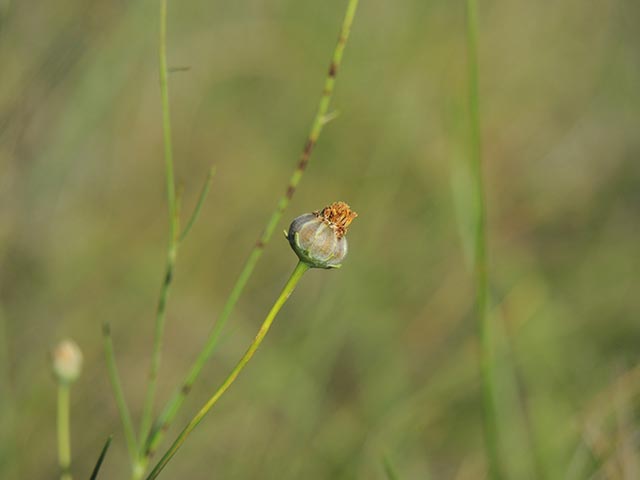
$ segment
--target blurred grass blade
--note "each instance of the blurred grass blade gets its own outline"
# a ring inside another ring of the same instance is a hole
[[[197,220],[200,214],[204,201],[205,201],[211,186],[212,180],[216,172],[216,169],[213,165],[209,170],[209,172],[201,191],[199,198],[193,212],[180,236],[180,243],[186,238],[194,224]]]
[[[388,455],[384,455],[382,458],[382,463],[385,474],[388,480],[401,480],[397,472]]]
[[[17,425],[16,416],[17,408],[14,389],[11,381],[10,372],[10,364],[9,345],[11,345],[8,333],[6,318],[1,304],[0,305],[0,411],[2,411],[2,422],[0,425],[0,445],[4,445],[0,450],[0,470],[10,477],[14,474],[16,467],[16,462],[12,460],[18,451],[16,440],[17,436],[16,425]]]
[[[494,369],[493,326],[488,312],[489,306],[489,287],[486,239],[486,211],[482,164],[482,152],[479,105],[479,74],[477,46],[478,30],[477,0],[467,0],[467,27],[466,31],[468,58],[468,100],[470,131],[470,157],[474,184],[475,222],[474,262],[476,297],[476,311],[480,344],[480,363],[485,443],[490,478],[497,480],[503,478],[500,462],[498,430],[494,386]]]
[[[106,441],[103,447],[95,466],[91,475],[90,480],[96,480],[101,467],[112,440],[113,435],[110,435]]]
[[[109,323],[103,324],[103,336],[105,353],[109,378],[114,394],[118,411],[125,435],[128,451],[132,462],[135,462],[137,455],[137,441],[130,413],[123,392],[120,379],[115,361],[115,358]]]
[[[220,335],[236,305],[266,246],[269,242],[303,175],[322,130],[327,121],[327,115],[334,89],[337,73],[341,64],[345,47],[347,43],[359,0],[349,0],[337,43],[335,47],[311,129],[300,157],[286,188],[260,237],[251,252],[229,295],[220,315],[205,344],[180,387],[167,404],[150,434],[145,448],[147,458],[153,454],[168,426],[174,418],[205,364],[216,348]]]

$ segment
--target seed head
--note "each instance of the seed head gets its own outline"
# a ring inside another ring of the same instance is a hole
[[[83,358],[81,351],[77,344],[73,340],[67,339],[59,343],[52,352],[53,372],[60,382],[67,383],[73,383],[79,376],[81,371]]]
[[[319,211],[301,215],[293,220],[286,235],[292,248],[301,261],[313,268],[339,268],[348,251],[346,235],[349,225],[357,217],[357,213],[351,210],[345,202],[335,202]]]

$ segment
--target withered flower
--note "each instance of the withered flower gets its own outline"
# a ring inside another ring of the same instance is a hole
[[[349,205],[343,202],[335,202],[319,211],[301,215],[293,220],[286,235],[292,248],[302,262],[313,268],[339,268],[348,251],[346,235],[349,225],[357,217],[357,213],[350,209]]]

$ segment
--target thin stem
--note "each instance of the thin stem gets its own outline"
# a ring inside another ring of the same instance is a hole
[[[316,113],[303,150],[285,191],[268,221],[263,232],[255,244],[240,274],[235,283],[218,319],[198,356],[187,374],[180,387],[169,401],[154,426],[145,449],[148,458],[153,454],[168,427],[173,420],[207,361],[214,352],[221,334],[245,287],[272,236],[300,181],[308,165],[313,150],[325,125],[331,118],[327,115],[334,89],[337,73],[341,64],[345,47],[348,40],[359,0],[349,0],[337,43],[334,50]]]
[[[204,183],[198,199],[197,203],[191,216],[187,222],[185,227],[180,235],[179,242],[181,243],[186,238],[200,214],[202,207],[207,196],[211,186],[212,180],[216,172],[216,167],[210,167],[208,175]]]
[[[63,382],[59,382],[58,387],[57,422],[58,446],[58,456],[60,471],[60,476],[61,480],[71,480],[72,478],[70,471],[71,461],[70,426],[70,403],[69,399],[70,395],[70,388],[69,384]]]
[[[170,111],[167,58],[167,0],[161,0],[160,21],[159,54],[159,68],[162,109],[164,152],[166,176],[166,186],[169,211],[169,217],[171,237],[173,239],[177,238],[176,205],[176,199],[174,175],[173,156]]]
[[[130,413],[124,395],[116,364],[112,338],[109,324],[103,325],[103,339],[109,378],[114,394],[117,407],[123,427],[128,450],[132,463],[136,461],[138,449],[137,444],[136,437]]]
[[[155,479],[181,446],[192,431],[203,419],[220,398],[233,383],[255,353],[259,347],[269,330],[276,316],[289,297],[304,274],[309,268],[305,263],[299,262],[294,269],[289,279],[283,288],[279,296],[266,317],[253,341],[243,356],[219,388],[189,423],[176,439],[172,445],[155,467],[147,478],[147,480]]]
[[[486,211],[482,165],[482,153],[479,106],[479,74],[477,50],[478,26],[477,0],[467,0],[467,33],[469,92],[468,100],[471,142],[470,151],[475,193],[476,218],[475,223],[475,246],[474,265],[476,289],[476,311],[480,341],[480,363],[483,406],[483,418],[487,457],[489,469],[489,477],[495,480],[503,478],[500,462],[496,403],[495,405],[494,376],[493,328],[488,312],[489,298],[486,235]]]
[[[166,315],[166,307],[173,278],[177,253],[177,245],[170,246],[167,256],[166,267],[156,312],[156,318],[153,350],[149,375],[147,390],[139,433],[142,445],[143,444],[151,425],[154,399],[156,389],[162,350],[163,338]]]
[[[150,429],[153,415],[153,408],[161,357],[164,329],[166,317],[166,305],[172,281],[179,242],[179,225],[174,176],[173,156],[170,113],[167,63],[167,0],[161,0],[160,16],[159,59],[160,71],[160,85],[162,105],[163,131],[166,186],[169,214],[170,236],[167,253],[166,268],[157,309],[155,327],[153,351],[147,389],[139,433],[142,446]]]
[[[107,439],[102,449],[93,471],[91,475],[90,480],[96,480],[107,452],[109,448],[112,441],[112,434]]]

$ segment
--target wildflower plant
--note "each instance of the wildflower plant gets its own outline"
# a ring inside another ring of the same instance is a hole
[[[71,480],[71,448],[70,425],[70,392],[71,386],[79,377],[82,369],[83,357],[81,350],[73,340],[67,339],[59,343],[52,352],[52,369],[58,385],[57,417],[58,447],[58,458],[61,480]]]
[[[190,434],[234,382],[258,349],[268,332],[277,315],[295,289],[302,276],[311,268],[319,268],[326,269],[339,267],[338,261],[342,261],[346,255],[346,229],[357,215],[345,202],[336,202],[319,211],[299,216],[291,223],[287,237],[299,260],[282,290],[245,353],[225,380],[179,435],[148,476],[147,480],[155,479],[175,454]]]
[[[160,368],[167,305],[172,285],[180,247],[196,222],[206,199],[214,173],[213,167],[205,182],[193,212],[182,227],[181,201],[175,186],[169,95],[167,47],[167,0],[160,0],[160,17],[159,58],[165,172],[169,225],[169,239],[166,253],[165,270],[161,284],[156,313],[152,352],[145,398],[139,427],[136,429],[122,388],[115,357],[110,324],[103,327],[104,346],[109,377],[122,425],[132,467],[132,480],[143,479],[149,463],[207,361],[215,351],[221,333],[229,319],[245,287],[291,200],[309,164],[312,153],[324,127],[337,114],[328,112],[336,80],[357,8],[358,0],[349,0],[338,39],[329,66],[315,116],[301,154],[285,189],[267,223],[249,255],[210,334],[184,379],[159,414],[154,420],[155,399]],[[286,235],[299,260],[290,277],[247,351],[220,387],[186,427],[146,478],[155,478],[173,456],[187,437],[234,381],[253,355],[264,338],[276,316],[305,272],[310,268],[338,268],[347,253],[346,231],[356,215],[344,202],[336,202],[321,210],[298,217],[292,223]],[[97,475],[109,445],[108,439],[97,462],[92,479]]]

